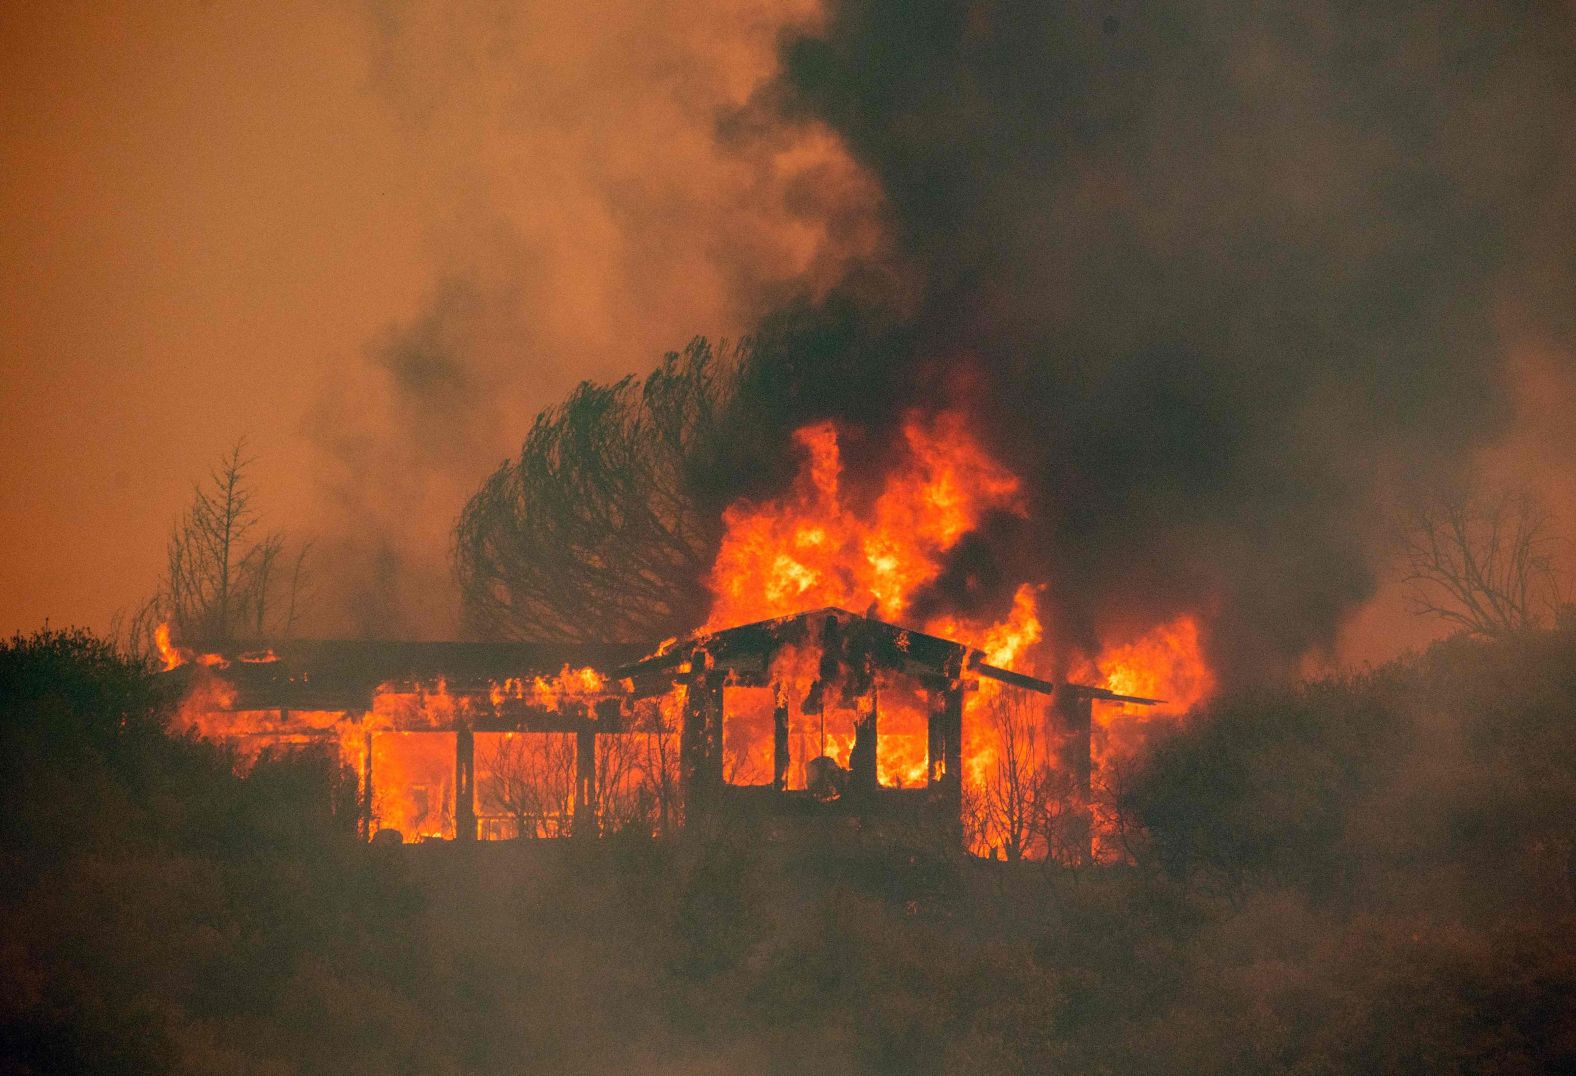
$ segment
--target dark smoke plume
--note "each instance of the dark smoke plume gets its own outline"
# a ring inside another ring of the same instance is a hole
[[[1035,4],[855,0],[831,4],[824,28],[784,44],[784,76],[754,103],[756,111],[831,125],[882,189],[894,254],[831,296],[769,318],[739,397],[738,431],[701,483],[718,502],[768,490],[793,469],[787,430],[813,418],[836,417],[876,454],[907,408],[965,404],[993,450],[1031,485],[1031,519],[987,528],[961,554],[1000,568],[949,573],[1002,580],[1004,593],[1024,575],[1048,582],[1058,636],[1074,643],[1188,610],[1205,615],[1226,676],[1266,676],[1330,642],[1343,617],[1374,592],[1382,526],[1395,499],[1420,483],[1459,480],[1477,448],[1503,433],[1510,416],[1505,358],[1523,339],[1540,339],[1568,356],[1575,242],[1567,213],[1576,167],[1576,21],[1564,4]]]

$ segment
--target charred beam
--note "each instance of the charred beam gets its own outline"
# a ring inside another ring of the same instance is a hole
[[[374,835],[374,821],[373,733],[370,729],[364,732],[364,750],[363,783],[360,811],[360,822],[359,827],[361,835],[364,840],[370,841]]]
[[[576,733],[576,796],[574,808],[573,831],[575,836],[595,837],[598,827],[595,815],[598,798],[598,782],[596,748],[596,722],[583,719]]]
[[[860,710],[855,721],[855,739],[849,757],[850,789],[872,795],[878,787],[878,772],[877,763],[879,730],[878,725],[879,711],[877,693],[873,687],[861,701]]]
[[[1067,805],[1075,812],[1076,823],[1069,835],[1069,846],[1076,860],[1087,862],[1092,856],[1092,769],[1091,748],[1093,696],[1084,692],[1067,691],[1057,696],[1053,706],[1062,726],[1063,735],[1060,762],[1061,769],[1072,776],[1073,788],[1071,794],[1075,801]]]
[[[773,788],[780,793],[785,788],[790,755],[789,746],[789,711],[786,690],[778,683],[774,688],[776,700],[773,717]]]
[[[474,842],[477,838],[477,824],[474,781],[474,734],[467,724],[461,723],[456,730],[456,766],[454,786],[454,809],[455,839],[460,842]]]

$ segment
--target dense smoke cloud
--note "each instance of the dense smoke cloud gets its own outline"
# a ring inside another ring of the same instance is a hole
[[[392,118],[413,169],[440,208],[424,237],[435,280],[356,355],[325,372],[316,404],[299,428],[312,447],[319,495],[313,526],[322,596],[313,634],[451,638],[459,627],[449,556],[454,522],[467,494],[518,445],[533,416],[586,378],[614,380],[700,332],[738,336],[789,291],[826,289],[850,257],[871,251],[880,232],[865,209],[876,199],[831,134],[817,124],[784,126],[748,139],[718,137],[717,116],[736,112],[776,71],[775,43],[782,26],[813,17],[813,5],[726,0],[684,6],[638,0],[607,10],[558,6],[474,6],[434,0],[409,4],[367,3],[360,24],[368,83]]]
[[[438,285],[425,310],[409,323],[391,326],[367,346],[363,364],[324,379],[317,406],[301,427],[320,459],[315,474],[324,506],[312,555],[317,564],[319,606],[337,620],[335,631],[367,637],[421,637],[444,632],[454,619],[448,574],[440,552],[447,544],[447,508],[471,480],[477,460],[489,457],[503,430],[510,338],[522,332],[519,300],[510,286],[486,287],[472,279],[452,278]]]
[[[1225,674],[1263,675],[1331,642],[1342,619],[1374,592],[1383,527],[1394,503],[1418,488],[1463,480],[1476,450],[1503,433],[1512,416],[1507,357],[1531,338],[1568,363],[1574,234],[1566,214],[1576,162],[1576,55],[1568,5],[1313,5],[920,3],[831,3],[825,27],[785,45],[785,74],[755,108],[833,127],[882,189],[895,258],[849,280],[839,295],[774,315],[740,401],[740,437],[704,481],[719,502],[772,485],[792,466],[787,428],[826,415],[845,421],[873,471],[895,420],[910,406],[967,405],[995,452],[1029,481],[1032,513],[969,541],[939,603],[1002,601],[1023,577],[1046,581],[1058,638],[1079,643],[1189,610],[1206,616]]]

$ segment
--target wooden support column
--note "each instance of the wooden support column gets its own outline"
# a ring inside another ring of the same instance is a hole
[[[364,748],[363,781],[360,808],[359,830],[364,840],[370,841],[375,834],[373,762],[373,734],[370,729],[364,732]]]
[[[1059,760],[1062,770],[1072,776],[1072,796],[1078,801],[1069,805],[1076,823],[1068,837],[1068,845],[1074,860],[1081,862],[1088,861],[1092,854],[1092,772],[1091,745],[1093,700],[1088,694],[1068,685],[1058,686],[1052,705],[1060,720],[1064,738]]]
[[[945,738],[943,726],[944,702],[944,693],[933,691],[928,694],[929,704],[927,719],[927,786],[934,788],[938,785],[944,773],[944,748]]]
[[[782,792],[786,786],[786,777],[790,762],[789,741],[789,716],[787,694],[781,684],[773,684],[775,695],[773,753],[773,789]]]
[[[850,789],[872,794],[878,787],[878,774],[877,759],[879,732],[879,710],[877,689],[872,685],[869,694],[860,701],[860,709],[855,720],[855,740],[850,753]]]
[[[944,693],[941,726],[943,740],[943,766],[944,778],[952,787],[961,811],[963,717],[964,703],[964,690],[962,681],[953,681]]]
[[[576,786],[573,831],[575,836],[594,837],[598,831],[596,812],[598,796],[598,783],[596,749],[596,723],[586,715],[577,729]]]
[[[939,705],[932,715],[931,732],[936,741],[930,763],[936,775],[932,782],[938,813],[950,836],[957,843],[962,843],[962,770],[962,732],[964,701],[964,683],[960,680],[953,680],[940,692]]]
[[[454,810],[455,838],[459,843],[474,842],[477,838],[477,824],[474,781],[474,735],[468,724],[461,723],[456,730],[456,763],[454,787]]]
[[[722,740],[723,678],[721,673],[707,673],[702,665],[703,655],[697,651],[686,693],[681,733],[680,772],[686,812],[704,811],[717,796],[722,784]]]

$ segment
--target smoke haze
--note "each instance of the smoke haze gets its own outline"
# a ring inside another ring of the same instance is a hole
[[[812,126],[730,147],[717,138],[718,115],[737,110],[774,73],[779,30],[814,15],[814,5],[734,0],[678,5],[647,0],[603,8],[406,3],[243,5],[200,3],[11,7],[0,18],[7,122],[0,128],[1,362],[10,389],[0,405],[6,548],[0,623],[7,631],[52,618],[100,626],[147,595],[158,573],[167,529],[212,459],[245,432],[258,459],[253,476],[267,524],[314,541],[319,601],[306,632],[452,637],[457,627],[447,558],[451,527],[467,492],[515,448],[534,414],[584,378],[617,378],[700,333],[738,336],[787,289],[838,277],[840,259],[873,243],[874,227],[858,224],[871,193],[831,136]]]
[[[1233,11],[1211,4],[629,2],[610,9],[432,3],[284,6],[268,17],[234,5],[96,5],[7,12],[0,362],[4,362],[4,625],[104,621],[151,587],[166,531],[207,462],[245,431],[258,455],[258,501],[270,525],[315,542],[320,603],[310,633],[446,637],[457,629],[447,543],[462,500],[519,442],[532,416],[581,380],[641,371],[697,333],[764,339],[737,413],[737,438],[704,478],[712,502],[772,492],[792,469],[789,428],[827,415],[843,422],[852,483],[873,480],[905,409],[961,405],[1030,490],[1030,520],[1000,519],[962,545],[932,604],[999,607],[1019,578],[1045,581],[1057,638],[1084,642],[1187,609],[1208,618],[1217,652],[1251,674],[1288,668],[1304,652],[1370,645],[1349,619],[1383,584],[1384,532],[1395,505],[1424,485],[1510,480],[1539,487],[1570,528],[1572,443],[1550,401],[1570,398],[1576,52],[1568,4],[1403,4],[1372,14],[1329,2]]]

